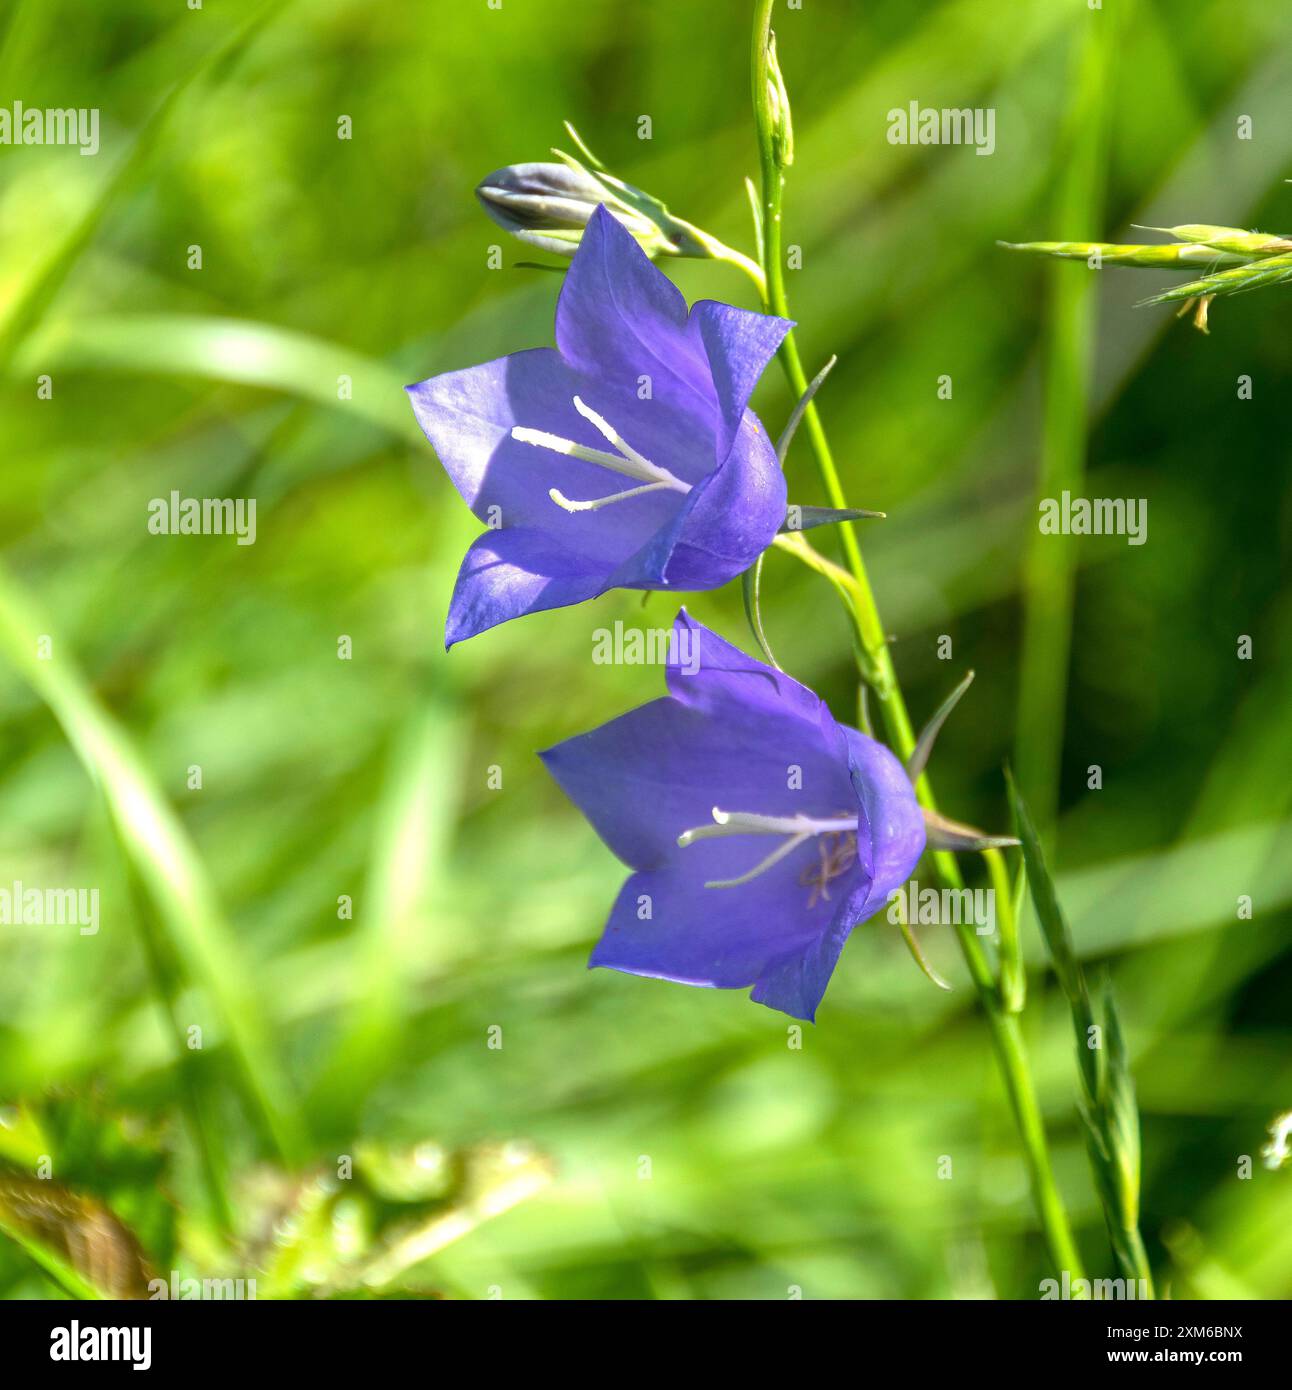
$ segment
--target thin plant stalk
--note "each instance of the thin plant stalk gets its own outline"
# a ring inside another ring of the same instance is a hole
[[[1017,1016],[1008,1012],[985,951],[972,923],[961,923],[955,928],[960,948],[986,1016],[992,1041],[1028,1166],[1036,1208],[1054,1265],[1080,1278],[1082,1264],[1052,1168],[1042,1117]],[[761,187],[759,214],[763,301],[769,312],[790,318],[781,254],[784,169],[783,124],[789,115],[783,103],[776,109],[780,75],[772,71],[771,22],[774,0],[756,0],[752,50],[753,101],[760,159]],[[849,582],[847,603],[856,631],[864,672],[878,702],[882,723],[899,758],[908,759],[917,739],[896,675],[883,626],[858,543],[849,523],[840,525]],[[823,486],[831,506],[844,509],[847,503],[822,422],[814,402],[805,411],[804,422]],[[785,338],[778,359],[797,399],[809,385],[792,331]],[[948,887],[962,888],[963,880],[953,855],[943,852],[933,856],[939,876]],[[922,805],[936,809],[927,773],[920,776],[915,789]]]
[[[988,848],[982,852],[994,889],[999,932],[1000,988],[1003,1006],[1012,1014],[1022,1013],[1026,998],[1026,978],[1019,931],[1019,909],[1014,888],[1010,882],[1005,856],[999,848]]]

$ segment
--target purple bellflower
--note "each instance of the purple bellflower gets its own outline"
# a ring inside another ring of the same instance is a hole
[[[786,487],[773,444],[746,402],[791,325],[788,321],[712,301],[700,301],[688,312],[685,300],[603,205],[594,212],[564,279],[556,310],[556,349],[525,350],[479,366],[436,376],[407,388],[422,428],[466,503],[491,529],[474,541],[462,565],[450,604],[446,646],[524,614],[579,603],[613,588],[696,590],[719,587],[746,569],[770,543],[786,517]]]
[[[675,623],[667,668],[668,695],[541,754],[550,772],[612,850],[632,868],[589,965],[708,987],[753,988],[752,999],[801,1019],[812,1020],[850,930],[879,910],[892,890],[906,881],[926,845],[925,824],[905,769],[888,748],[835,720],[822,700],[794,679],[745,655],[681,611]]]

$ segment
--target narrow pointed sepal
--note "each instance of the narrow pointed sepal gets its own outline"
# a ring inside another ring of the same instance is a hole
[[[913,784],[918,782],[926,767],[934,745],[942,727],[973,681],[975,674],[971,669],[935,712],[922,731],[907,761],[907,772]]]
[[[1018,845],[1020,841],[1013,836],[992,835],[976,828],[950,819],[924,807],[923,813],[926,830],[928,848],[937,851],[964,852],[978,852],[991,848],[1004,848]]]
[[[885,519],[886,513],[879,511],[847,508],[841,509],[790,504],[787,510],[786,518],[780,529],[780,535],[814,529],[821,526],[842,522],[869,519]]]
[[[789,448],[805,413],[813,398],[838,360],[836,355],[832,355],[820,371],[809,384],[796,404],[776,445],[777,455],[783,467],[787,457]]]
[[[925,955],[918,939],[903,915],[899,923],[905,943],[912,957],[921,971],[932,984],[943,991],[951,992],[953,987],[936,971]]]
[[[746,615],[752,632],[768,664],[778,670],[782,670],[771,649],[764,630],[761,613],[760,593],[762,569],[766,552],[758,556],[754,563],[742,576],[742,590]]]

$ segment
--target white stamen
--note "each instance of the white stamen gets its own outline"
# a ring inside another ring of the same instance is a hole
[[[579,396],[575,395],[572,400],[576,410],[586,419],[625,457],[650,471],[661,472],[657,467],[626,442],[603,417],[589,407]]]
[[[653,480],[651,475],[626,458],[603,451],[586,447],[547,432],[520,426],[511,429],[511,436],[518,441],[584,460],[640,480]]]
[[[705,888],[726,888],[739,886],[762,874],[805,842],[809,837],[809,833],[805,832],[788,838],[753,868],[744,874],[732,879],[705,881]]]
[[[509,433],[515,440],[594,464],[638,481],[646,485],[601,498],[573,502],[553,487],[548,494],[557,505],[570,512],[594,511],[605,505],[629,499],[647,492],[666,489],[688,494],[692,487],[666,469],[653,463],[625,441],[604,418],[575,395],[572,402],[580,415],[591,423],[617,450],[615,454],[581,445],[548,432],[515,425]]]
[[[813,819],[800,814],[790,817],[778,817],[742,812],[726,812],[715,806],[712,811],[714,824],[688,829],[678,836],[679,847],[687,847],[698,839],[740,835],[810,835],[856,831],[858,827],[858,817],[850,817]]]
[[[597,499],[582,501],[575,501],[567,498],[559,489],[553,488],[549,490],[549,496],[557,505],[572,513],[597,510],[604,506],[647,493],[667,488],[669,485],[663,482],[652,482],[636,488]]]

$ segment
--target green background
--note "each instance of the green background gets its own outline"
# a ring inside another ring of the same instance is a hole
[[[0,146],[0,881],[100,887],[102,927],[0,926],[0,1154],[16,1174],[40,1151],[72,1192],[105,1199],[137,1232],[154,1270],[256,1274],[256,1259],[218,1238],[220,1189],[240,1240],[263,1214],[276,1169],[308,1174],[365,1151],[373,1173],[418,1145],[440,1177],[414,1201],[328,1206],[285,1293],[311,1290],[405,1219],[461,1210],[463,1233],[389,1285],[472,1297],[1033,1297],[1049,1270],[987,1037],[948,929],[924,928],[925,948],[955,990],[934,991],[882,918],[854,932],[817,1020],[793,1049],[787,1021],[744,997],[583,969],[623,871],[542,771],[533,752],[661,693],[659,668],[592,665],[594,628],[671,622],[674,599],[626,593],[524,620],[443,653],[444,612],[461,555],[478,529],[415,427],[401,384],[550,340],[558,277],[514,266],[536,258],[482,216],[471,189],[492,168],[545,156],[568,117],[611,169],[732,244],[753,249],[742,179],[757,170],[748,88],[750,4],[594,0],[286,3],[12,0],[0,6],[0,102],[100,108],[102,151]],[[978,680],[942,736],[931,768],[947,812],[1004,829],[1003,761],[1043,769],[1062,749],[1056,841],[1060,891],[1088,967],[1109,966],[1129,1037],[1144,1123],[1143,1230],[1162,1285],[1178,1297],[1292,1293],[1292,1179],[1256,1159],[1272,1116],[1292,1106],[1288,1005],[1292,835],[1287,296],[1278,290],[1216,305],[1209,337],[1135,301],[1169,276],[1029,262],[996,249],[996,238],[1141,239],[1129,224],[1222,223],[1275,231],[1290,224],[1292,13],[1265,0],[808,1],[776,18],[797,133],[784,236],[803,253],[787,284],[808,369],[840,354],[820,401],[851,503],[889,513],[860,532],[897,665],[918,722],[971,666]],[[1062,616],[1030,638],[1043,714],[1016,740],[1027,565],[1041,462],[1087,457],[1089,495],[1149,499],[1149,543],[1055,541],[1077,570],[1069,660]],[[1077,1123],[1070,1026],[1030,922],[1031,996],[1023,1018],[1064,1189],[1092,1273],[1113,1273]],[[847,629],[826,587],[781,555],[764,574],[764,621],[781,662],[850,719],[856,705]],[[257,543],[147,534],[147,500],[170,493],[258,499]],[[996,108],[996,153],[889,145],[886,112],[910,103]],[[749,282],[723,265],[667,262],[685,294],[753,305]],[[504,1159],[551,1181],[492,1220],[474,1195]],[[699,618],[750,649],[737,585],[687,601]],[[0,1292],[56,1295],[59,1285],[0,1241]],[[788,462],[792,501],[823,501],[803,441]],[[774,368],[753,403],[774,432],[792,404]],[[203,1115],[213,1178],[203,1179],[193,1115]]]

